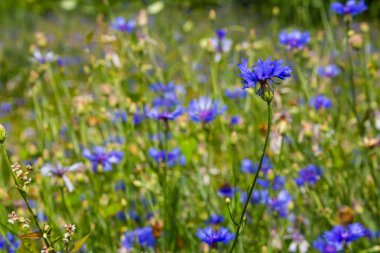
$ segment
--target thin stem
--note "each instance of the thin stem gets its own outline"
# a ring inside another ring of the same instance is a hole
[[[35,215],[28,201],[26,192],[23,190],[22,189],[21,185],[19,184],[11,168],[11,166],[9,158],[5,148],[3,144],[0,144],[2,151],[4,159],[6,162],[11,174],[17,189],[19,193],[23,199],[27,207],[28,211],[33,218],[34,223],[41,235],[47,247],[50,247],[50,244],[47,238],[43,237],[44,232],[42,230],[37,218],[37,215]]]
[[[245,214],[252,195],[253,190],[256,184],[260,171],[262,167],[264,156],[269,142],[269,138],[271,129],[272,111],[272,106],[271,101],[267,101],[268,116],[267,121],[267,128],[266,137],[263,149],[258,168],[255,175],[254,179],[249,189],[243,210],[240,217],[239,222],[237,226],[235,237],[233,244],[229,252],[232,253],[238,241],[243,224],[245,220]]]

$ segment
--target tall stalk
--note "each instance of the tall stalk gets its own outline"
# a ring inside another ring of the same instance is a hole
[[[267,108],[268,112],[267,123],[267,128],[266,137],[264,145],[263,150],[257,170],[253,181],[248,191],[247,197],[238,223],[235,235],[234,241],[231,248],[229,252],[232,253],[237,243],[242,229],[245,222],[245,216],[250,199],[258,178],[260,171],[262,167],[263,161],[267,147],[269,142],[269,138],[271,129],[272,113],[272,105],[271,101],[267,101]]]

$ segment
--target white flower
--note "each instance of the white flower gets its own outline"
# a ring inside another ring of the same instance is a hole
[[[72,183],[68,177],[67,177],[66,173],[76,171],[83,167],[83,163],[76,163],[69,167],[62,167],[60,163],[57,163],[56,167],[55,167],[51,164],[47,164],[42,167],[41,170],[41,174],[45,176],[55,176],[63,179],[64,182],[70,193],[74,191],[74,187]]]

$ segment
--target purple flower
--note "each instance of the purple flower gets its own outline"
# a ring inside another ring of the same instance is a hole
[[[313,185],[317,183],[317,182],[320,178],[322,174],[322,170],[316,166],[311,164],[304,168],[299,171],[299,175],[298,178],[295,179],[295,181],[298,186],[302,186],[306,184]]]
[[[213,248],[216,248],[218,243],[223,242],[221,243],[227,244],[234,238],[234,234],[230,232],[227,228],[222,227],[218,230],[215,230],[211,227],[207,227],[202,229],[198,229],[196,236],[201,239],[201,241],[207,244]]]
[[[199,99],[191,101],[187,109],[187,112],[190,117],[191,121],[197,122],[208,123],[212,121],[219,115],[223,114],[225,111],[227,107],[222,105],[219,101],[213,101],[212,99],[205,97],[200,97]]]
[[[238,87],[233,88],[235,89],[226,89],[225,91],[225,95],[227,98],[237,100],[246,98],[247,94],[247,91],[242,89]]]
[[[301,49],[307,45],[305,44],[308,44],[310,40],[310,33],[308,32],[303,32],[299,30],[295,30],[288,32],[284,31],[279,34],[279,40],[280,44],[285,45],[288,50],[297,49]]]
[[[341,252],[342,249],[343,251],[343,246],[340,244],[338,244],[326,241],[322,238],[320,237],[315,241],[313,243],[313,247],[322,253],[337,253]]]
[[[132,33],[136,25],[136,22],[133,20],[129,20],[128,22],[122,17],[116,17],[112,23],[111,21],[111,28],[115,30],[117,30],[123,32]]]
[[[354,16],[359,14],[367,10],[367,7],[364,1],[365,0],[361,0],[358,2],[355,0],[348,0],[344,6],[342,3],[336,2],[332,3],[330,8],[336,13],[342,15],[349,15]]]
[[[218,191],[218,195],[223,197],[226,198],[232,198],[234,194],[236,189],[234,189],[231,185],[227,184],[223,184],[219,189]]]
[[[166,152],[162,150],[159,150],[155,148],[151,148],[148,152],[149,156],[154,159],[158,163],[167,161],[166,162],[168,167],[172,167],[176,165],[184,165],[187,161],[178,148],[173,149],[172,151]]]
[[[123,156],[123,152],[119,151],[113,151],[107,152],[105,148],[100,146],[97,146],[93,148],[93,152],[92,152],[88,149],[84,149],[82,154],[84,158],[88,159],[91,162],[92,166],[92,171],[97,172],[99,168],[99,166],[102,166],[104,171],[106,172],[112,170],[112,164],[116,164],[118,163],[122,160]]]
[[[331,64],[323,67],[319,67],[318,70],[318,74],[323,77],[330,78],[336,77],[340,73],[340,69],[334,64]]]
[[[258,95],[263,95],[267,90],[273,92],[273,88],[270,85],[274,83],[278,84],[277,80],[284,80],[290,77],[291,69],[287,66],[282,66],[282,60],[272,60],[270,56],[265,62],[259,59],[256,65],[252,66],[251,70],[247,65],[249,60],[242,59],[242,63],[238,65],[241,73],[239,75],[245,88],[255,87],[258,82],[261,85],[257,92]]]
[[[319,110],[323,108],[328,109],[332,107],[332,103],[330,99],[325,96],[321,94],[318,94],[315,98],[311,98],[309,102],[309,105],[314,107],[317,110]]]
[[[209,219],[206,223],[206,224],[217,225],[215,224],[220,224],[224,221],[224,217],[220,215],[215,214],[211,214],[210,218]]]
[[[272,211],[278,214],[281,218],[285,218],[288,214],[289,204],[291,203],[292,199],[291,195],[285,190],[283,190],[279,192],[277,197],[271,198],[269,199],[268,204]]]
[[[73,192],[74,191],[74,187],[70,180],[67,176],[66,174],[70,172],[76,171],[84,167],[82,163],[76,163],[68,167],[62,167],[60,163],[58,161],[55,167],[51,164],[48,164],[44,165],[41,169],[41,174],[44,176],[54,176],[60,178],[62,178],[65,184],[69,191],[69,192]]]

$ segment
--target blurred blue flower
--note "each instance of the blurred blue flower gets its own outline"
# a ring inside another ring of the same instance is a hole
[[[262,168],[261,168],[260,172],[264,173],[266,175],[273,167],[272,163],[271,163],[269,158],[266,156],[264,156],[262,164]],[[258,165],[260,164],[255,164],[254,167],[254,172],[256,172],[258,168]]]
[[[32,62],[37,63],[43,64],[52,62],[56,61],[58,57],[52,52],[49,51],[44,54],[40,51],[36,49],[33,52],[33,56],[31,59]]]
[[[168,167],[172,167],[176,165],[185,165],[186,161],[186,159],[178,148],[173,149],[172,151],[166,152],[162,150],[159,150],[155,148],[151,148],[148,152],[149,156],[155,160],[157,162],[165,162],[166,159],[167,165]]]
[[[364,1],[365,0],[361,0],[358,2],[355,0],[348,0],[345,5],[339,2],[335,2],[331,4],[331,10],[332,10],[336,13],[342,15],[349,15],[354,16],[359,14],[367,10],[367,7]]]
[[[44,176],[54,176],[62,179],[70,193],[74,191],[74,187],[72,183],[66,174],[70,172],[74,172],[84,167],[82,163],[76,163],[70,166],[62,166],[58,161],[55,166],[51,164],[45,164],[41,169],[41,174]]]
[[[338,244],[326,241],[321,237],[320,237],[315,241],[313,243],[313,247],[322,253],[338,253],[342,251],[343,250],[343,246],[340,244]]]
[[[212,213],[209,219],[209,220],[206,221],[206,224],[217,225],[217,224],[221,224],[225,219],[222,215],[213,214]]]
[[[335,77],[340,74],[340,70],[335,64],[331,64],[323,67],[322,66],[318,68],[318,75],[323,76],[321,77],[331,78]]]
[[[242,59],[242,63],[238,65],[241,73],[239,75],[241,78],[244,85],[243,89],[253,87],[255,87],[258,82],[260,84],[260,88],[257,93],[261,96],[261,90],[265,91],[268,87],[271,91],[272,89],[271,84],[275,83],[278,84],[277,79],[284,80],[287,78],[291,77],[291,71],[290,67],[286,66],[282,66],[282,60],[272,60],[270,56],[265,62],[259,59],[256,65],[252,66],[251,70],[247,65],[249,60]]]
[[[251,160],[250,160],[246,158],[242,160],[240,169],[241,169],[242,172],[247,173],[253,174],[254,172],[254,166]]]
[[[84,149],[82,153],[83,157],[87,159],[91,162],[93,172],[97,172],[99,168],[99,166],[102,166],[104,171],[106,172],[112,170],[112,164],[116,164],[120,162],[122,160],[123,156],[123,152],[119,151],[113,151],[107,152],[105,148],[100,146],[97,146],[93,148],[93,152],[92,152],[88,149]]]
[[[132,231],[129,231],[125,232],[122,238],[122,247],[126,249],[130,249],[133,248],[134,244],[137,242],[140,247],[146,247],[151,248],[155,246],[156,242],[156,240],[153,234],[153,230],[152,227],[148,226],[146,227],[138,228]]]
[[[232,198],[234,194],[236,189],[234,189],[231,185],[227,184],[223,184],[219,189],[218,191],[218,195],[223,197],[226,198]]]
[[[353,223],[355,224],[351,224],[346,227],[339,225],[335,226],[331,231],[328,231],[324,233],[324,239],[329,242],[331,243],[344,245],[351,242],[364,237],[368,234],[365,228],[359,223]]]
[[[212,99],[205,97],[200,97],[199,99],[193,100],[190,103],[187,109],[187,112],[190,117],[191,121],[197,122],[208,123],[212,121],[219,115],[223,114],[225,111],[227,107],[222,105],[219,101],[213,101]]]
[[[218,243],[223,242],[221,243],[227,244],[234,238],[234,234],[229,231],[228,229],[223,227],[219,228],[219,230],[215,230],[211,227],[207,227],[202,229],[198,229],[196,236],[201,239],[201,241],[207,244],[212,248],[216,248]]]
[[[133,116],[133,121],[134,125],[138,125],[142,123],[142,121],[146,118],[146,114],[145,111],[141,111],[140,109],[137,109]]]
[[[281,190],[278,194],[277,197],[270,198],[268,201],[268,205],[271,209],[272,211],[276,213],[282,218],[283,218],[287,217],[288,213],[289,206],[292,201],[292,198],[290,194],[285,190]]]
[[[299,175],[295,180],[295,181],[298,186],[302,186],[306,184],[313,185],[317,183],[317,182],[320,178],[322,174],[322,170],[318,167],[312,164],[311,164],[306,167],[302,169],[299,171]]]
[[[133,20],[129,20],[128,22],[122,17],[116,17],[112,23],[111,21],[111,25],[110,25],[112,29],[117,30],[123,32],[132,33],[136,25],[136,22]]]
[[[127,113],[125,111],[117,110],[113,113],[111,120],[113,124],[114,123],[120,122],[123,123],[127,122]]]
[[[183,110],[181,105],[177,106],[173,109],[169,109],[168,107],[164,106],[159,106],[151,108],[152,109],[146,108],[146,116],[150,118],[156,120],[170,121],[175,120],[175,119],[183,114]]]
[[[314,107],[317,110],[319,110],[323,108],[328,109],[332,107],[332,104],[331,99],[330,99],[325,96],[321,94],[319,94],[315,97],[310,99],[309,104],[309,105]]]
[[[273,190],[278,191],[282,190],[284,187],[285,181],[285,177],[283,176],[276,176],[273,181],[273,187],[272,185]]]
[[[210,43],[212,47],[212,49],[218,53],[225,53],[230,51],[232,45],[232,41],[230,39],[226,38],[227,32],[223,29],[218,29],[215,31],[216,37],[210,39]],[[217,61],[219,61],[221,56],[220,55],[217,59]]]
[[[231,117],[230,122],[230,126],[233,126],[238,124],[241,123],[242,120],[241,120],[240,116],[236,115],[235,115]]]
[[[247,97],[247,91],[238,87],[233,88],[235,89],[226,89],[225,92],[225,96],[230,99],[238,100],[239,99],[243,99]]]
[[[0,236],[0,250],[6,252],[11,253],[15,253],[20,246],[21,246],[21,242],[18,240],[16,236],[15,236],[11,233],[7,233],[7,237],[5,240],[5,237],[1,235]]]
[[[279,40],[280,44],[285,45],[288,50],[295,49],[302,49],[305,45],[309,43],[310,39],[310,33],[308,32],[303,32],[299,30],[292,30],[294,31],[286,32],[287,31],[280,32],[279,36]]]

